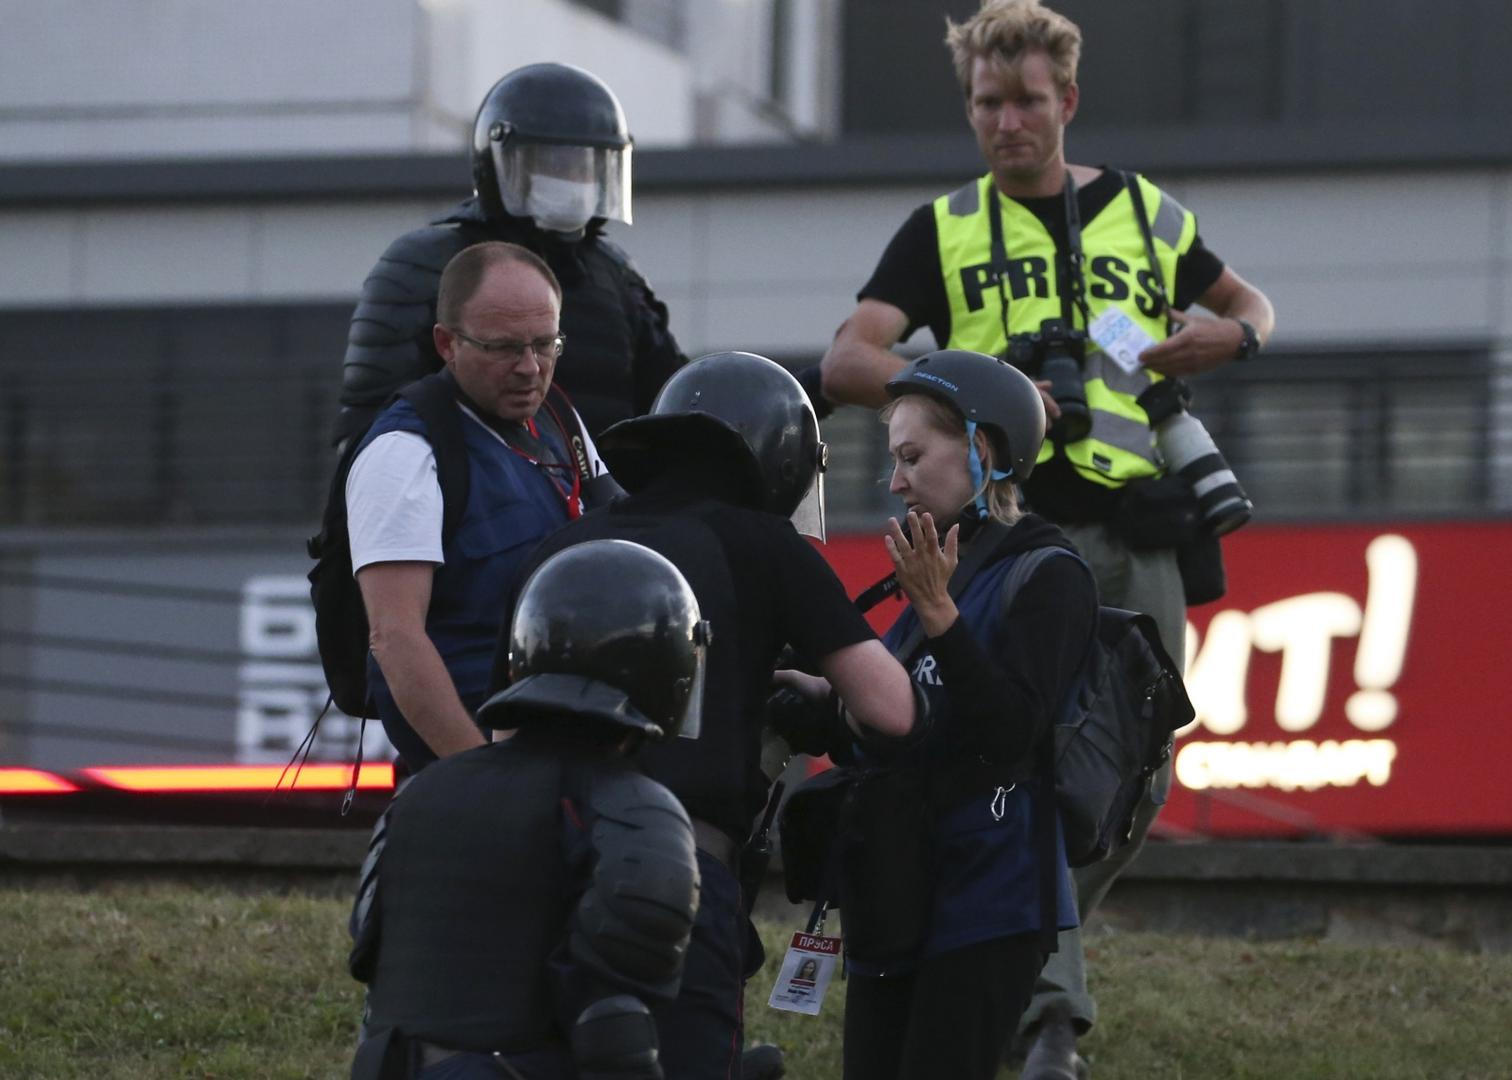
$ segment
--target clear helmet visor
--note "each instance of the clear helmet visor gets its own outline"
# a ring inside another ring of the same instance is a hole
[[[631,224],[631,147],[602,147],[534,142],[510,139],[492,142],[491,151],[505,211],[514,216],[530,218],[543,230],[564,233],[579,233],[594,216]]]
[[[812,537],[823,543],[827,542],[824,494],[824,477],[827,466],[827,444],[821,441],[817,445],[818,464],[812,484],[790,516],[793,526],[800,534]]]
[[[695,631],[697,642],[695,653],[696,660],[683,721],[677,737],[688,739],[698,739],[701,733],[702,707],[704,699],[706,680],[705,676],[707,647],[710,639],[709,622],[700,620]]]

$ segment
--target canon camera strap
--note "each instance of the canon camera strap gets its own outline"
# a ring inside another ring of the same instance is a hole
[[[1067,289],[1059,289],[1063,320],[1068,328],[1075,326],[1073,308],[1081,313],[1085,324],[1090,320],[1085,298],[1084,263],[1077,186],[1068,165],[1062,192],[1066,237]],[[1009,297],[1003,280],[1009,268],[1001,206],[1002,196],[995,183],[988,183],[992,194],[992,212],[989,217],[990,233],[990,255],[1000,299],[1000,314],[1005,344],[1011,339],[1009,317]]]
[[[1152,275],[1154,279],[1161,312],[1165,314],[1168,336],[1172,331],[1170,313],[1172,308],[1162,269],[1155,250],[1151,226],[1138,179],[1134,173],[1121,170],[1120,175],[1130,196]]]

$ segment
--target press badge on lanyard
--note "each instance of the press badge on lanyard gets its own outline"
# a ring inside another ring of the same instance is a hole
[[[1144,369],[1139,359],[1140,354],[1155,344],[1155,340],[1126,314],[1115,308],[1109,308],[1092,321],[1088,328],[1089,334],[1107,356],[1126,372],[1131,375]]]
[[[841,938],[795,932],[769,999],[769,1007],[813,1016],[818,1014],[840,956]]]

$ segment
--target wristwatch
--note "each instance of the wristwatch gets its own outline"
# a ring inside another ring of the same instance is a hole
[[[1252,359],[1260,350],[1260,344],[1256,330],[1249,322],[1243,319],[1235,318],[1242,331],[1242,340],[1233,357],[1237,361],[1246,361]]]

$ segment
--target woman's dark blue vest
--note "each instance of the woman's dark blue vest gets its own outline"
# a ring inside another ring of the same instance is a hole
[[[518,568],[536,543],[568,520],[565,498],[544,472],[472,417],[463,417],[463,431],[469,457],[470,485],[468,506],[454,535],[444,540],[442,564],[434,575],[425,629],[439,653],[467,710],[475,712],[486,693],[501,625],[510,614],[505,609]],[[368,662],[369,688],[388,737],[413,769],[436,758],[401,714],[371,653]],[[377,418],[364,438],[364,445],[388,431],[407,431],[426,436],[425,426],[408,402],[400,399]],[[571,460],[554,432],[541,431],[559,461]]]
[[[923,955],[931,956],[978,942],[1041,929],[1040,871],[1034,827],[1037,800],[1032,789],[1035,781],[1013,783],[1022,770],[1011,763],[1003,767],[1001,781],[976,784],[937,808],[935,864],[936,895]],[[1015,559],[1011,555],[981,570],[955,600],[962,620],[989,657],[1001,655],[1005,629],[1001,589]],[[900,659],[928,698],[936,732],[948,726],[949,699],[927,639],[910,657]],[[1077,915],[1060,833],[1057,825],[1057,917],[1059,929],[1077,926]],[[918,618],[909,606],[884,637],[884,643],[894,650],[911,632]],[[930,765],[945,765],[952,751],[947,745],[925,754]],[[1001,722],[1014,723],[1014,718],[1005,714]]]

